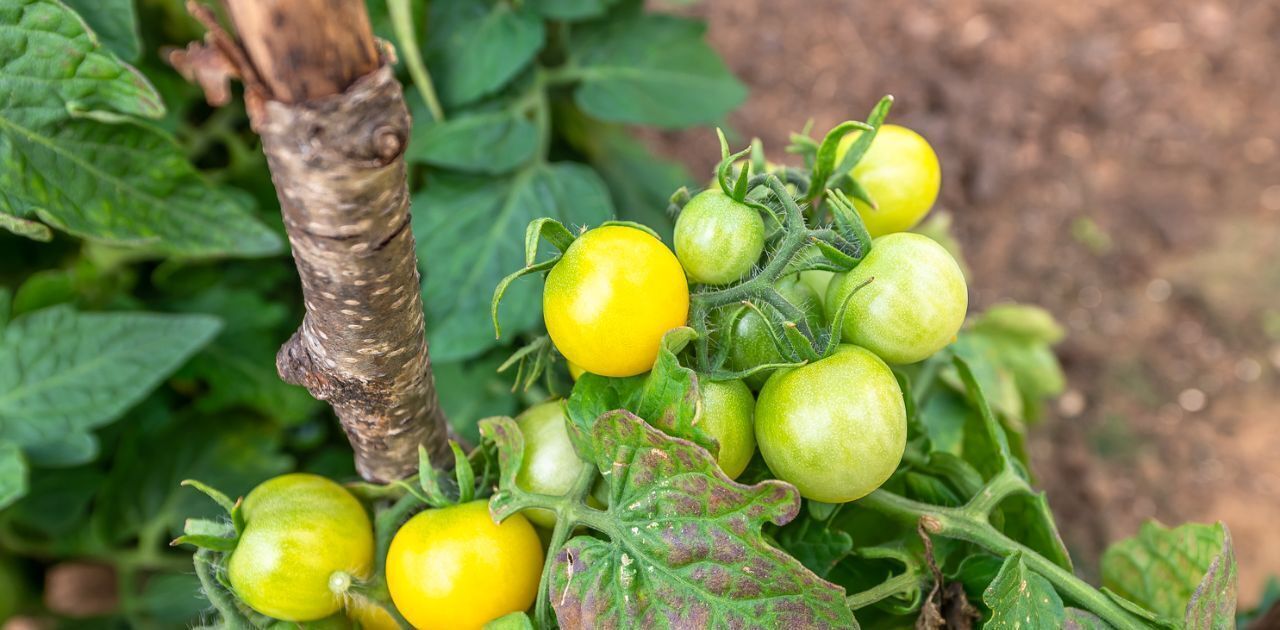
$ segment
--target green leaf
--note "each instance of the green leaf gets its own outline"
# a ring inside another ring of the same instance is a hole
[[[89,431],[117,419],[213,337],[220,325],[216,318],[199,315],[168,315],[137,313],[78,313],[66,307],[55,307],[17,318],[0,335],[0,439],[19,443],[39,463],[35,453],[43,445],[92,440]]]
[[[605,186],[588,166],[567,163],[535,164],[504,179],[442,175],[430,182],[414,199],[414,229],[423,277],[427,326],[433,360],[445,362],[473,357],[496,344],[489,314],[493,289],[510,271],[524,267],[524,237],[527,224],[540,217],[551,217],[571,226],[598,224],[614,214]],[[515,334],[534,328],[541,320],[541,282],[529,278],[512,284],[504,299],[501,312],[504,332]]]
[[[52,231],[43,224],[8,214],[0,212],[0,228],[8,231],[16,235],[43,242],[52,241]]]
[[[569,417],[568,432],[579,454],[586,460],[592,459],[594,444],[592,436],[600,418],[610,410],[626,409],[671,436],[689,440],[708,449],[713,454],[719,450],[715,441],[698,423],[701,405],[697,376],[692,369],[681,366],[676,355],[695,334],[691,328],[682,327],[670,331],[664,336],[654,368],[645,374],[626,378],[611,378],[588,373],[583,375],[574,387],[567,404]]]
[[[1101,562],[1102,584],[1117,594],[1150,609],[1166,620],[1186,619],[1192,628],[1229,627],[1234,623],[1236,566],[1228,532],[1223,524],[1209,525],[1189,523],[1170,530],[1155,522],[1146,522],[1135,537],[1115,543],[1103,554]]]
[[[443,410],[451,425],[462,438],[473,444],[479,443],[478,421],[483,418],[498,416],[515,416],[519,410],[519,397],[512,391],[510,378],[498,373],[497,369],[504,359],[499,353],[467,362],[432,363],[432,369]]]
[[[92,29],[102,43],[117,56],[129,62],[136,62],[141,53],[141,43],[134,0],[62,0],[66,4],[77,12]]]
[[[786,523],[796,516],[801,502],[793,486],[773,480],[748,487],[728,480],[705,449],[686,441],[671,438],[626,411],[605,415],[594,427],[595,463],[609,484],[609,541],[589,536],[576,536],[556,552],[549,589],[558,619],[563,627],[858,627],[839,587],[817,577],[792,557],[768,544],[759,531],[765,522]]]
[[[28,489],[28,467],[19,445],[8,441],[2,441],[0,445],[0,510],[4,509],[25,495]]]
[[[510,81],[531,62],[543,44],[545,36],[543,21],[529,8],[513,8],[509,2],[431,2],[425,53],[427,65],[431,68],[441,98],[446,105],[462,105],[495,92]]]
[[[984,623],[983,628],[1002,629],[1038,629],[1055,630],[1063,626],[1065,614],[1061,598],[1045,578],[1029,570],[1022,561],[1022,552],[1018,551],[1007,557],[999,572],[983,594],[983,601],[992,611],[992,617]]]
[[[667,210],[672,192],[684,186],[693,185],[693,179],[681,163],[655,156],[646,145],[638,140],[622,125],[601,122],[585,115],[576,107],[566,106],[557,119],[560,134],[579,151],[583,153],[608,186],[614,204],[622,218],[642,223],[658,232],[669,243],[673,227],[672,218]]]
[[[281,251],[282,239],[253,216],[246,196],[210,186],[186,160],[181,149],[167,134],[130,117],[159,117],[165,112],[158,95],[140,74],[103,48],[75,12],[55,0],[0,0],[0,58],[7,59],[0,73],[0,156],[0,213],[29,219],[33,215],[48,225],[82,237],[141,247],[161,253],[203,256],[224,254],[263,255]]]
[[[783,529],[778,536],[778,544],[817,576],[825,579],[839,562],[849,556],[853,550],[853,540],[849,533],[829,528],[821,522],[813,522],[807,527],[791,526]]]
[[[322,403],[311,396],[305,388],[284,382],[276,372],[275,359],[278,349],[289,338],[294,320],[289,308],[278,302],[270,302],[254,291],[231,289],[218,286],[175,304],[180,310],[218,315],[226,324],[219,335],[177,373],[178,378],[196,378],[208,384],[208,391],[196,401],[195,408],[205,412],[222,412],[238,406],[248,407],[284,425],[296,425],[308,419],[322,407]]]
[[[619,0],[529,0],[528,3],[534,11],[547,18],[558,20],[578,20],[600,16],[604,14],[610,6],[616,4]]]
[[[413,129],[413,136],[405,155],[409,160],[465,172],[497,174],[507,172],[526,162],[534,155],[538,141],[538,129],[525,115],[513,108],[453,117],[442,123],[433,123],[424,118],[419,118]]]
[[[1002,502],[999,509],[1005,518],[1001,529],[1005,534],[1044,556],[1045,558],[1069,571],[1073,570],[1073,565],[1067,549],[1057,529],[1056,521],[1053,516],[1044,492],[1031,495],[1014,495]]]
[[[582,81],[575,91],[575,101],[584,112],[601,120],[675,128],[716,122],[746,99],[746,89],[728,70],[721,59],[704,41],[705,25],[700,22],[671,16],[638,13],[641,7],[634,7],[637,13],[625,14],[585,24],[572,30],[569,49],[570,63],[569,75]]]

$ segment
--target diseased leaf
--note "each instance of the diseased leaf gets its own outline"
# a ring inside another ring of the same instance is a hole
[[[1061,598],[1046,579],[1028,569],[1022,561],[1022,552],[1018,551],[1008,556],[999,572],[983,594],[983,602],[992,610],[992,617],[983,624],[983,629],[1040,629],[1051,630],[1064,627],[1065,613]]]
[[[441,174],[414,198],[414,229],[423,281],[428,332],[433,360],[447,362],[475,356],[496,344],[489,315],[493,289],[510,271],[524,267],[524,237],[527,224],[540,217],[551,217],[571,226],[598,224],[614,214],[605,186],[588,166],[571,163],[535,164],[502,180]],[[514,335],[535,327],[541,319],[541,279],[524,279],[511,285],[504,298],[500,312],[504,334]]]
[[[139,73],[102,47],[76,14],[56,0],[0,0],[0,57],[6,60],[0,72],[0,162],[0,212],[29,220],[36,217],[48,225],[82,237],[146,248],[160,253],[205,256],[226,254],[265,255],[281,251],[282,239],[253,216],[247,195],[235,194],[208,184],[188,163],[180,148],[168,135],[151,126],[133,121],[131,117],[159,117],[165,111],[156,92]]]
[[[34,462],[44,464],[66,448],[77,447],[76,456],[70,461],[57,459],[58,465],[67,465],[94,455],[82,447],[94,442],[88,431],[117,419],[215,335],[220,325],[216,318],[200,315],[167,315],[140,313],[79,313],[61,305],[17,318],[0,335],[0,438],[21,445]],[[57,444],[52,453],[46,448]]]
[[[425,55],[441,98],[446,105],[463,105],[493,93],[513,79],[534,57],[543,44],[545,35],[543,21],[529,7],[513,8],[513,2],[431,2],[429,10]]]
[[[1188,626],[1205,628],[1234,623],[1236,567],[1228,533],[1224,525],[1185,524],[1170,530],[1155,522],[1146,522],[1136,536],[1113,544],[1101,557],[1102,584],[1123,597],[1152,610],[1165,620],[1185,619],[1202,625]]]
[[[607,522],[609,541],[589,536],[576,536],[556,552],[549,585],[553,605],[562,628],[774,627],[778,628],[857,627],[840,587],[820,579],[787,554],[769,545],[760,533],[764,522],[783,524],[796,517],[801,502],[793,486],[774,480],[746,487],[727,478],[704,447],[668,436],[626,411],[615,411],[602,416],[593,429],[597,466],[607,481],[610,497]]]
[[[675,128],[717,121],[744,100],[747,90],[728,70],[721,59],[704,41],[705,26],[701,22],[672,16],[640,13],[641,7],[637,6],[627,10],[636,12],[623,18],[595,21],[572,28],[570,43],[570,73],[582,81],[575,91],[575,101],[584,112],[601,120]]]
[[[583,375],[575,386],[567,405],[569,417],[568,433],[579,453],[586,460],[592,459],[594,425],[603,414],[611,410],[626,409],[671,436],[690,440],[714,453],[719,451],[714,439],[700,427],[701,401],[696,374],[691,369],[681,366],[675,354],[694,336],[692,329],[681,327],[668,332],[664,337],[653,369],[645,374],[626,378],[610,378],[588,373]]]
[[[136,62],[141,53],[141,43],[134,0],[62,0],[69,6],[90,26],[103,45],[125,61]]]
[[[3,441],[0,445],[0,510],[4,509],[25,495],[28,489],[28,469],[25,458],[19,446],[13,442]]]
[[[452,118],[443,123],[434,123],[422,118],[414,119],[413,136],[405,155],[410,160],[465,172],[497,174],[509,171],[532,158],[537,147],[538,128],[521,112],[510,109],[496,111],[484,112]]]
[[[53,239],[52,231],[43,224],[8,214],[0,212],[0,228],[8,231],[16,235],[47,243]]]

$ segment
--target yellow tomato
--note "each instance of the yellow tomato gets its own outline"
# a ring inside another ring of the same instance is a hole
[[[546,278],[543,301],[545,322],[550,338],[565,357],[585,371],[609,377],[627,377],[649,371],[656,360],[662,336],[670,329],[684,325],[688,316],[689,292],[685,274],[675,255],[658,239],[639,229],[623,226],[605,226],[586,232],[575,240]]]
[[[416,515],[400,528],[390,545],[386,563],[386,578],[392,600],[404,618],[417,629],[479,630],[489,621],[510,613],[529,609],[536,595],[543,562],[543,549],[537,533],[525,518],[517,514],[496,525],[490,517],[487,502],[482,500],[445,508],[427,510]]]
[[[571,361],[568,361],[567,364],[570,375],[573,380],[576,381],[585,373],[584,369]]]
[[[854,199],[855,205],[868,230],[873,237],[907,230],[919,223],[932,207],[938,195],[941,182],[940,164],[936,153],[924,138],[910,129],[891,124],[881,126],[865,155],[852,170],[852,175],[876,203],[878,208],[874,210],[862,202]],[[836,160],[838,164],[860,133],[852,133],[843,137],[838,147]]]

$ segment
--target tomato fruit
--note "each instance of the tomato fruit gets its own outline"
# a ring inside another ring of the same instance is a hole
[[[566,427],[567,417],[565,401],[557,400],[535,405],[518,416],[516,420],[525,440],[523,463],[516,477],[517,485],[524,490],[537,493],[560,496],[570,492],[577,478],[588,464],[579,458],[569,438]],[[533,523],[549,528],[555,525],[555,516],[551,511],[540,509],[531,509],[522,512]]]
[[[795,485],[803,497],[829,503],[847,502],[863,497],[884,483],[896,469],[904,452],[907,432],[905,404],[899,384],[889,367],[873,353],[857,346],[841,345],[833,355],[801,367],[781,370],[767,381],[759,395],[755,413],[755,433],[763,459],[778,478]]]
[[[720,309],[721,331],[720,342],[730,344],[725,366],[730,370],[741,371],[762,365],[787,362],[770,337],[766,321],[760,313],[745,306],[732,306]],[[825,326],[822,302],[817,294],[807,285],[794,276],[789,276],[779,280],[774,286],[781,295],[804,312],[810,329],[815,331]],[[747,386],[757,390],[762,386],[772,371],[766,370],[754,374],[746,378]],[[772,309],[765,304],[761,309]]]
[[[853,202],[872,237],[908,230],[917,225],[930,210],[935,202],[941,185],[941,175],[938,157],[927,141],[917,133],[908,128],[890,124],[881,126],[864,156],[852,170],[852,176],[867,192],[877,205],[875,210],[856,198]],[[840,161],[861,132],[855,132],[845,136],[838,145],[836,163]]]
[[[572,379],[576,382],[585,372],[585,370],[571,361],[567,361],[568,370]]]
[[[756,447],[753,422],[755,401],[749,388],[743,380],[713,381],[703,378],[698,381],[702,402],[700,420],[702,428],[718,441],[719,447],[717,462],[724,473],[732,479],[738,477],[746,467],[754,454]]]
[[[734,199],[718,189],[708,189],[694,196],[684,207],[677,218],[674,230],[674,245],[676,254],[691,282],[714,285],[731,283],[745,277],[758,261],[764,249],[765,231],[763,220],[756,209]]]
[[[228,561],[227,572],[232,587],[241,600],[260,613],[276,619],[288,621],[314,621],[338,612],[342,604],[342,591],[335,592],[330,579],[343,572],[349,578],[362,579],[369,577],[373,561],[374,543],[371,522],[365,509],[355,497],[339,484],[318,475],[294,473],[279,476],[262,483],[247,495],[242,506],[245,528]]]
[[[963,273],[954,258],[940,245],[927,237],[912,233],[894,233],[875,239],[870,252],[859,265],[849,272],[835,276],[831,282],[825,302],[828,316],[832,317],[851,291],[868,280],[872,281],[850,298],[843,322],[841,340],[867,348],[889,363],[900,364],[912,363],[925,359],[952,341],[963,323],[967,309],[967,288]]]
[[[481,500],[463,504],[420,512],[403,525],[392,540],[386,562],[386,579],[392,599],[400,613],[416,628],[479,629],[487,622],[507,614],[528,609],[536,597],[543,561],[542,545],[535,530],[523,516],[516,513],[497,525],[490,516],[487,501]]]
[[[574,241],[548,275],[545,284],[543,302],[546,327],[554,344],[567,359],[588,372],[611,377],[631,376],[648,371],[656,360],[662,336],[670,329],[684,325],[688,317],[689,295],[687,280],[678,260],[657,238],[639,229],[616,225],[597,228],[584,233]]]

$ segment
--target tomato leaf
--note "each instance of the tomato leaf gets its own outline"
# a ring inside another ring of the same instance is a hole
[[[88,431],[117,419],[216,334],[219,320],[204,315],[167,315],[140,313],[80,313],[61,305],[16,318],[0,335],[0,439],[20,444],[35,463],[74,464],[92,459],[94,441]],[[74,449],[74,457],[59,459],[60,451]]]
[[[432,360],[450,361],[473,357],[496,344],[489,314],[493,289],[510,271],[524,266],[525,229],[532,220],[549,216],[571,226],[602,223],[614,213],[607,190],[591,168],[568,162],[533,165],[502,179],[441,175],[414,198],[414,227],[423,279],[427,323]],[[525,279],[510,285],[500,309],[504,333],[517,334],[535,327],[541,320],[541,280]]]
[[[194,169],[171,137],[152,126],[135,122],[133,117],[159,118],[165,111],[158,94],[142,75],[101,46],[75,13],[56,0],[0,0],[0,49],[10,53],[0,71],[0,101],[6,104],[0,119],[0,212],[28,220],[33,215],[48,225],[79,236],[138,247],[165,254],[208,255],[264,255],[280,252],[283,240],[254,217],[247,196],[209,185]],[[36,236],[33,226],[19,224],[20,231]]]
[[[514,8],[513,3],[449,2],[432,2],[429,9],[428,28],[424,53],[442,99],[446,105],[463,105],[495,92],[510,81],[531,62],[544,43],[545,35],[542,19],[528,8]]]
[[[1065,613],[1061,598],[1045,578],[1027,568],[1022,560],[1022,551],[1016,551],[1007,557],[995,578],[983,593],[983,601],[992,611],[992,617],[984,623],[984,628],[1060,628],[1064,625]]]
[[[619,0],[529,0],[528,4],[540,14],[550,19],[563,20],[579,20],[603,15],[610,6],[616,4]]]
[[[136,62],[141,53],[141,43],[134,0],[62,0],[70,7],[90,26],[104,46],[125,61]]]
[[[1152,521],[1144,524],[1136,536],[1116,543],[1107,549],[1101,560],[1102,584],[1117,594],[1152,610],[1164,620],[1186,620],[1190,627],[1216,627],[1233,622],[1236,602],[1236,564],[1229,533],[1224,524],[1209,525],[1189,523],[1170,529]]]
[[[817,577],[792,557],[768,544],[759,531],[765,522],[786,523],[797,515],[801,501],[794,487],[776,480],[745,487],[722,474],[710,453],[696,444],[667,436],[627,411],[607,412],[594,426],[595,463],[609,484],[608,540],[578,535],[557,551],[550,575],[552,604],[563,627],[857,627],[841,588]]]
[[[581,81],[574,94],[577,105],[587,114],[605,121],[646,124],[672,128],[715,122],[741,103],[746,95],[746,89],[728,70],[722,61],[704,40],[705,25],[696,21],[664,15],[640,14],[638,5],[619,12],[608,19],[586,23],[572,29],[569,47],[570,65],[567,74]]]
[[[538,143],[538,128],[520,112],[513,109],[502,109],[465,115],[434,123],[427,116],[416,116],[412,139],[405,154],[406,159],[458,171],[494,174],[508,172],[533,157]]]
[[[1065,630],[1109,630],[1110,626],[1091,612],[1077,608],[1070,607],[1065,609],[1065,615],[1062,628]]]
[[[614,409],[626,409],[671,436],[690,440],[714,453],[718,451],[717,443],[697,423],[701,403],[696,374],[691,369],[681,366],[675,354],[693,337],[693,329],[683,327],[671,330],[664,336],[658,357],[652,370],[646,374],[627,378],[610,378],[588,373],[583,375],[575,386],[567,404],[569,416],[568,433],[579,453],[587,461],[593,458],[594,441],[592,437],[595,425],[603,414]]]

